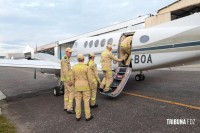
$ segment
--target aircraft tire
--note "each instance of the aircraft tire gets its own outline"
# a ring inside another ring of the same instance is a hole
[[[144,74],[140,74],[140,81],[143,81],[145,79],[145,75]]]
[[[61,95],[60,92],[60,88],[61,87],[57,86],[55,88],[54,86],[53,92],[54,96],[60,96]]]
[[[137,81],[141,81],[141,77],[138,73],[135,77],[136,82]]]

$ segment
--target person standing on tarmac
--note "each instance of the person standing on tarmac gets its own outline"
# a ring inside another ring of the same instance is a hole
[[[72,71],[70,63],[70,59],[72,52],[71,48],[67,47],[65,51],[66,51],[66,55],[62,58],[61,63],[61,81],[65,82],[64,83],[64,111],[68,111],[66,112],[70,114],[75,114],[74,110],[73,109],[74,92],[74,86],[72,80],[72,78],[71,78],[73,74]]]
[[[90,105],[91,89],[92,85],[93,87],[92,77],[92,73],[88,66],[84,64],[84,55],[82,54],[78,54],[77,58],[78,62],[79,63],[72,67],[73,75],[73,81],[75,88],[75,93],[76,109],[76,120],[79,121],[80,121],[81,117],[81,102],[83,97],[84,105],[84,109],[86,121],[88,121],[92,119],[93,117],[93,115],[91,115],[90,109]]]
[[[92,71],[92,75],[91,75],[93,80],[92,80],[94,84],[95,85],[91,87],[91,97],[90,106],[91,108],[95,108],[98,107],[98,104],[96,104],[96,98],[98,83],[100,84],[100,80],[98,74],[97,68],[95,63],[94,62],[95,57],[94,53],[90,53],[89,56],[89,60],[87,64],[91,70]]]
[[[116,57],[112,54],[112,46],[113,45],[109,44],[108,43],[107,48],[106,50],[102,52],[101,57],[102,72],[103,71],[104,78],[100,86],[100,89],[98,89],[102,92],[104,91],[106,93],[110,93],[110,92],[109,88],[113,80],[112,73],[112,60],[114,60],[120,62],[123,60],[122,58],[120,59]],[[105,85],[105,89],[104,87]]]
[[[129,37],[125,37],[122,41],[120,45],[120,57],[124,57],[124,62],[125,60],[124,64],[125,66],[129,66],[130,64],[131,58],[130,54],[131,56],[131,50],[132,36],[127,36]]]

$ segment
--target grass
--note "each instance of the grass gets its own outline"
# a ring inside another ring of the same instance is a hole
[[[0,116],[0,133],[17,133],[15,126],[8,121],[5,116],[1,115]]]

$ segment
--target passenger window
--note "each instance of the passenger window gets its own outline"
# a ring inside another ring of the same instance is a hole
[[[93,45],[93,43],[92,39],[89,43],[89,44],[90,49]]]
[[[99,40],[96,40],[94,44],[96,46],[94,47],[98,47],[99,43]]]
[[[86,48],[88,44],[88,42],[87,40],[84,44],[85,49]]]
[[[104,47],[106,40],[104,39],[102,40],[101,41],[101,47]]]
[[[107,42],[107,44],[113,44],[113,39],[111,37]]]

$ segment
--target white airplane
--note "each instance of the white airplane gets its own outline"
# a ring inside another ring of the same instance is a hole
[[[86,57],[90,52],[94,52],[96,56],[95,61],[97,65],[98,70],[101,70],[100,60],[101,52],[105,50],[108,42],[114,44],[112,52],[117,56],[119,56],[119,46],[122,36],[133,36],[132,42],[131,57],[132,59],[130,65],[127,67],[120,67],[118,63],[113,62],[113,70],[117,70],[116,71],[114,78],[113,84],[111,85],[112,93],[107,94],[103,93],[103,94],[114,97],[118,96],[123,89],[130,75],[131,71],[136,71],[141,72],[134,77],[138,81],[144,80],[144,74],[142,74],[142,71],[150,70],[154,69],[170,67],[193,64],[199,63],[200,57],[200,13],[196,13],[191,15],[156,26],[150,28],[132,31],[123,33],[121,32],[102,35],[91,37],[83,38],[76,41],[72,47],[73,51],[71,59],[72,66],[77,63],[76,57],[78,53],[83,53]],[[0,66],[17,67],[42,68],[44,72],[49,69],[56,70],[57,75],[59,78],[60,61],[52,56],[43,56],[41,53],[40,56],[34,58],[39,60],[29,60],[25,61],[15,60],[0,60]],[[55,95],[57,90],[55,90],[54,93]],[[55,60],[48,60],[53,59]]]

